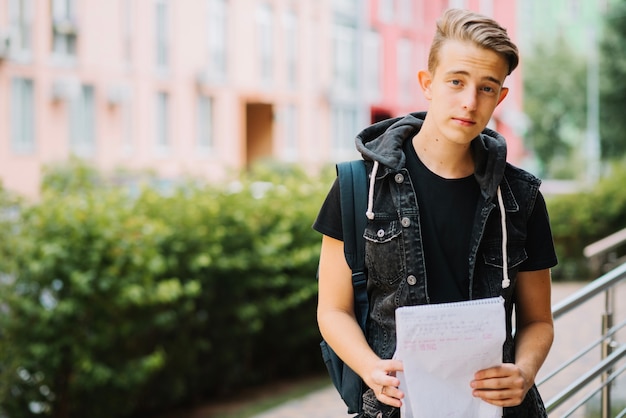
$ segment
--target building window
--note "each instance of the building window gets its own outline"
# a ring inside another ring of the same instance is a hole
[[[347,105],[334,105],[332,112],[332,128],[333,132],[332,137],[332,147],[333,151],[341,155],[354,151],[354,139],[358,130],[357,121],[357,111],[355,107]]]
[[[464,0],[449,0],[449,8],[462,8],[460,9],[466,8],[466,1]]]
[[[361,0],[335,0],[331,3],[333,8],[336,13],[346,16],[354,17],[355,11],[358,7],[358,2]]]
[[[77,31],[76,0],[53,0],[52,5],[52,12],[53,52],[57,57],[74,58],[76,54]]]
[[[88,85],[82,85],[77,94],[70,103],[70,118],[69,122],[70,130],[70,147],[72,152],[76,155],[82,157],[89,157],[94,155],[95,151],[95,109],[94,90],[92,86]]]
[[[298,156],[298,112],[295,105],[287,105],[283,110],[283,116],[282,120],[283,130],[283,155],[286,161],[296,161]]]
[[[408,39],[405,38],[398,41],[397,48],[398,94],[399,101],[404,104],[405,104],[411,101],[413,94],[412,86],[414,65],[412,57],[413,49],[412,42]]]
[[[198,97],[197,108],[197,148],[199,151],[204,153],[212,150],[214,146],[214,128],[213,105],[213,98],[202,95]]]
[[[165,92],[158,92],[156,96],[155,119],[155,147],[158,154],[167,154],[170,145],[169,132],[169,95]]]
[[[380,100],[382,88],[381,84],[382,74],[382,45],[380,36],[375,30],[369,30],[365,35],[363,48],[364,48],[363,56],[366,61],[364,71],[364,86],[366,97],[370,102]]]
[[[11,112],[11,146],[13,151],[18,154],[31,153],[35,151],[35,135],[34,130],[35,122],[34,114],[35,110],[34,105],[34,100],[33,81],[29,79],[15,78],[11,82],[11,102],[10,106]]]
[[[292,11],[290,11],[285,14],[284,19],[285,41],[285,46],[287,82],[289,87],[295,87],[297,83],[298,61],[298,24],[297,15]]]
[[[480,0],[480,6],[479,4],[481,14],[491,17],[493,17],[494,11],[493,6],[494,8],[493,1],[494,0]]]
[[[415,19],[413,18],[414,6],[414,0],[399,0],[398,7],[398,14],[399,18],[403,24],[409,26],[414,25]]]
[[[132,58],[132,46],[134,26],[133,24],[134,8],[134,0],[120,0],[121,5],[120,9],[121,13],[122,31],[122,48],[123,60],[126,65],[130,65]]]
[[[228,22],[228,7],[227,0],[209,0],[208,15],[208,23],[207,27],[208,33],[208,43],[209,57],[210,75],[213,79],[222,80],[226,79],[227,69],[227,44]]]
[[[258,44],[260,74],[262,82],[266,84],[272,84],[274,72],[273,65],[274,58],[273,41],[273,12],[272,7],[268,4],[260,4],[257,14]]]
[[[394,6],[394,0],[379,0],[378,6],[379,8],[378,13],[379,11],[379,17],[382,22],[388,23],[393,22],[395,13]]]
[[[334,78],[336,88],[340,91],[351,93],[355,91],[357,86],[357,48],[356,29],[352,27],[338,24],[336,24],[334,31]]]
[[[11,52],[18,55],[29,54],[32,49],[32,34],[33,12],[33,0],[10,0],[9,5],[10,31],[10,42]]]
[[[120,108],[121,112],[121,120],[122,138],[121,151],[123,156],[129,156],[133,155],[134,151],[133,130],[133,118],[131,100],[130,98],[123,103]]]
[[[169,61],[169,17],[168,0],[156,0],[155,9],[155,39],[156,65],[158,70],[165,71],[168,69]]]

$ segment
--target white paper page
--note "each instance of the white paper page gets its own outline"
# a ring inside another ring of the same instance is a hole
[[[398,308],[396,312],[397,340],[397,358],[403,362],[404,372],[399,377],[406,396],[402,413],[403,418],[419,417],[494,418],[502,416],[502,408],[494,406],[472,396],[471,382],[475,373],[479,370],[498,365],[502,362],[502,347],[506,336],[504,306],[502,297],[447,304],[424,305]]]

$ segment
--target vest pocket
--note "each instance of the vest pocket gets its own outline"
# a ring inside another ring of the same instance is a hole
[[[366,241],[366,266],[368,270],[368,278],[379,284],[395,284],[403,275],[405,261],[404,260],[404,249],[402,237],[403,227],[397,219],[390,221],[373,221],[369,222],[364,232],[364,237]]]
[[[503,258],[501,242],[494,242],[492,243],[486,243],[484,249],[483,255],[484,261],[487,266],[495,267],[501,269],[503,266]],[[508,270],[514,269],[517,267],[528,258],[525,248],[520,244],[511,243],[507,246],[508,258]]]

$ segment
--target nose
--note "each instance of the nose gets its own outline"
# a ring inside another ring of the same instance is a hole
[[[463,108],[472,111],[476,110],[477,102],[477,91],[473,89],[466,89],[464,93],[463,100]]]

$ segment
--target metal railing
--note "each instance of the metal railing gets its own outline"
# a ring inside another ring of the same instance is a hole
[[[626,262],[614,267],[616,258],[611,252],[626,241],[626,229],[625,229],[585,248],[585,254],[596,271],[601,271],[608,265],[614,268],[596,279],[552,307],[553,315],[555,320],[576,309],[596,296],[604,293],[604,309],[599,337],[583,348],[575,355],[537,382],[540,387],[594,349],[601,348],[601,357],[600,361],[545,402],[548,414],[567,402],[569,409],[561,414],[559,418],[569,417],[600,392],[600,418],[610,418],[612,403],[611,390],[614,382],[626,369],[626,365],[622,361],[626,356],[626,343],[619,343],[616,338],[617,332],[626,327],[626,318],[615,324],[615,300],[616,286],[626,280]],[[621,418],[626,417],[626,407],[614,417]],[[600,383],[596,384],[599,377]],[[592,386],[595,380],[596,385]]]

